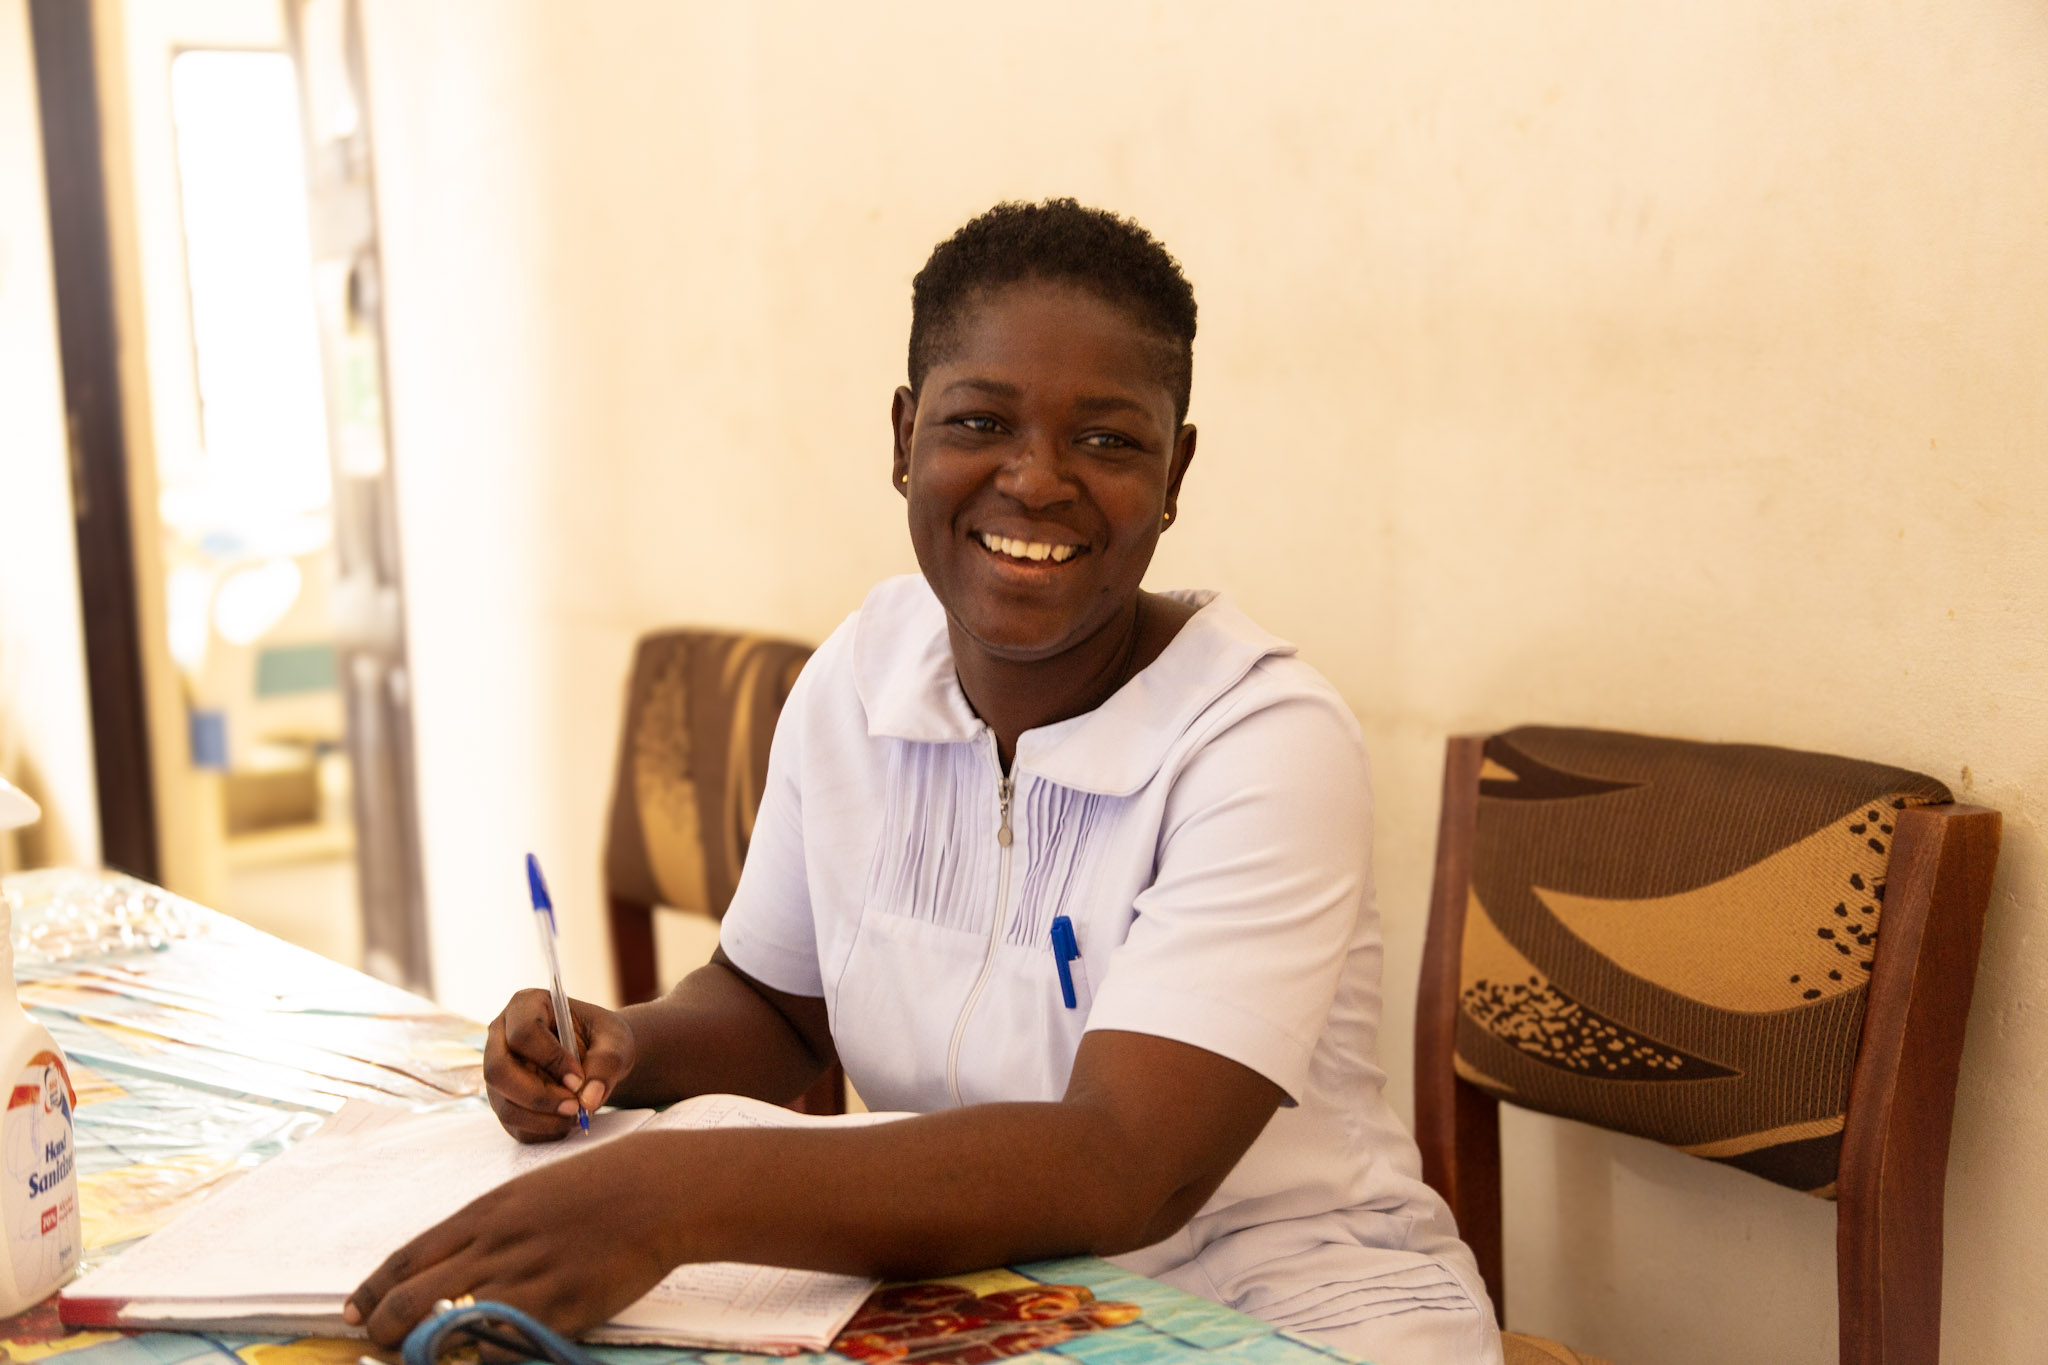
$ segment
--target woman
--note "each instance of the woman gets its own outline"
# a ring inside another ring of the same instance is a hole
[[[1139,227],[1063,200],[991,209],[938,248],[915,282],[908,385],[895,393],[893,467],[922,575],[882,583],[809,662],[783,713],[749,858],[714,959],[661,1001],[616,1013],[575,1005],[585,1066],[568,1067],[544,991],[521,992],[491,1028],[485,1064],[492,1104],[511,1133],[534,1142],[567,1134],[578,1104],[658,1105],[707,1090],[792,1099],[837,1058],[870,1104],[919,1116],[867,1129],[634,1134],[499,1190],[398,1252],[356,1292],[347,1312],[390,1344],[438,1298],[468,1293],[522,1303],[572,1331],[603,1321],[684,1260],[739,1260],[908,1278],[1090,1251],[1387,1365],[1498,1360],[1500,1347],[1474,1266],[1385,1099],[1375,1056],[1380,946],[1370,895],[1367,766],[1355,722],[1326,682],[1214,593],[1146,593],[1140,585],[1197,446],[1187,415],[1196,305],[1175,261]]]

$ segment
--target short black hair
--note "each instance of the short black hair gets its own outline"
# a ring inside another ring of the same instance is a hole
[[[1108,211],[1082,206],[1074,198],[1050,198],[1040,203],[1002,202],[968,222],[935,249],[913,281],[912,320],[908,351],[909,387],[915,396],[931,368],[946,358],[965,310],[984,293],[1024,280],[1041,280],[1075,285],[1124,310],[1143,327],[1160,335],[1171,357],[1165,379],[1176,406],[1176,421],[1185,421],[1191,394],[1193,341],[1197,327],[1194,293],[1175,258],[1143,226]]]

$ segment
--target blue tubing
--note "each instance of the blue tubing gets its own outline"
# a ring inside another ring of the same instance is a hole
[[[599,1365],[595,1358],[573,1341],[552,1330],[522,1311],[500,1302],[486,1301],[444,1309],[422,1320],[408,1334],[401,1348],[405,1365],[436,1365],[441,1350],[448,1337],[474,1327],[493,1333],[509,1327],[529,1341],[541,1357],[557,1365]]]

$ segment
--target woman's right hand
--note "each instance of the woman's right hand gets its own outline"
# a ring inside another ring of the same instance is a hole
[[[524,1143],[558,1140],[577,1128],[576,1114],[579,1103],[586,1111],[596,1111],[632,1070],[637,1055],[631,1027],[621,1015],[581,1001],[570,1001],[583,1064],[576,1067],[557,1037],[551,992],[530,988],[517,993],[489,1027],[484,1056],[484,1074],[490,1105],[508,1132]]]

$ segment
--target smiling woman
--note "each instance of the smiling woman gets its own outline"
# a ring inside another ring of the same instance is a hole
[[[1158,656],[1193,612],[1184,605],[1139,589],[1195,448],[1196,429],[1180,422],[1156,364],[1157,338],[1121,307],[1068,282],[1029,279],[984,292],[953,326],[954,344],[923,376],[922,395],[905,386],[894,401],[895,473],[909,503],[910,534],[925,580],[947,610],[952,649],[961,680],[1008,761],[1020,733],[1091,709]]]
[[[941,245],[915,283],[909,383],[893,396],[891,481],[903,494],[921,575],[884,582],[813,656],[783,710],[752,845],[713,960],[660,1001],[616,1013],[574,1003],[582,1065],[559,1046],[546,993],[521,992],[492,1026],[485,1064],[494,1109],[523,1141],[563,1138],[579,1106],[663,1104],[712,1090],[787,1102],[837,1059],[867,1101],[916,1116],[874,1128],[637,1133],[509,1184],[399,1250],[354,1295],[348,1312],[388,1345],[439,1299],[466,1293],[515,1303],[570,1331],[600,1323],[683,1261],[739,1260],[908,1278],[1090,1251],[1386,1365],[1499,1361],[1501,1348],[1474,1264],[1384,1096],[1377,1046],[1380,943],[1371,890],[1367,767],[1356,723],[1324,680],[1213,592],[1146,593],[1140,586],[1196,449],[1187,415],[1195,302],[1172,257],[1138,226],[1066,200],[995,208]],[[611,1209],[603,1238],[562,1212]]]
[[[1192,611],[1139,589],[1160,534],[1172,521],[1179,488],[1195,450],[1196,430],[1184,422],[1190,395],[1196,309],[1192,291],[1171,257],[1143,230],[1068,202],[997,206],[940,246],[914,283],[909,383],[894,400],[895,476],[909,501],[911,537],[924,577],[946,608],[956,666],[1007,763],[1019,732],[1091,709],[1158,656]]]

